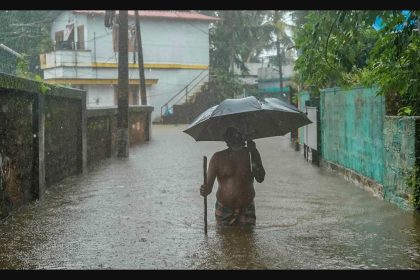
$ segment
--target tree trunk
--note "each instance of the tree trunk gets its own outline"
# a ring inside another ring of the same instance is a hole
[[[276,29],[276,42],[277,58],[279,70],[279,75],[280,85],[279,83],[280,89],[280,94],[284,93],[283,92],[283,84],[282,65],[282,61],[280,51],[280,44],[278,32],[279,33]],[[274,22],[276,26],[279,19],[278,16],[278,12],[276,9],[274,17]]]
[[[280,44],[278,38],[277,39],[276,43],[277,53],[278,64],[279,72],[279,78],[280,94],[284,93],[283,92],[283,83],[282,66],[282,61],[280,51]]]

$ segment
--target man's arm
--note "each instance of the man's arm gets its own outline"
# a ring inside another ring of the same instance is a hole
[[[247,140],[247,147],[248,147],[251,154],[252,172],[254,177],[258,183],[260,183],[264,181],[265,175],[266,174],[262,163],[261,157],[257,149],[256,148],[255,142],[251,140]]]
[[[205,184],[201,185],[200,189],[200,193],[202,196],[206,196],[211,193],[213,188],[214,184],[217,174],[217,165],[216,154],[214,154],[210,160],[207,175],[207,184]]]

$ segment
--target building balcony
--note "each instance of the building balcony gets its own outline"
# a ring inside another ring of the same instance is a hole
[[[60,44],[58,49],[54,51],[44,54],[40,54],[40,63],[41,69],[46,69],[58,67],[65,67],[63,66],[71,67],[75,67],[92,66],[92,54],[91,50],[79,50],[71,49],[72,46],[71,44]],[[66,41],[62,43],[67,43]],[[65,49],[69,47],[70,49]]]

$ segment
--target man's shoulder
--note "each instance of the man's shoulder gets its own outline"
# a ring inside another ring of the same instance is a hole
[[[230,152],[231,152],[229,148],[216,152],[213,156],[214,157],[219,157],[217,158],[225,157],[229,156]],[[241,151],[243,153],[248,153],[249,151],[250,150],[246,147],[243,147]]]
[[[223,150],[216,152],[215,152],[213,156],[216,157],[218,157],[223,156],[227,154],[229,150],[229,148]]]

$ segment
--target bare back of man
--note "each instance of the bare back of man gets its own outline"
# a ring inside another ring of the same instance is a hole
[[[216,195],[217,200],[224,205],[234,209],[243,208],[249,206],[254,199],[255,193],[251,171],[249,152],[245,147],[237,151],[230,149],[228,149],[215,153],[210,162],[209,167],[209,180],[208,182],[211,186],[214,182],[214,177],[217,178],[219,186]]]

